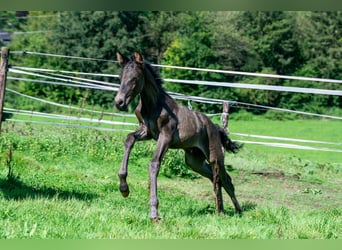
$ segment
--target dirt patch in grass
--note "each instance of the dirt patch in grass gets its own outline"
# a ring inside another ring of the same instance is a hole
[[[342,206],[342,192],[339,188],[328,185],[300,180],[302,179],[297,175],[287,175],[282,172],[253,171],[251,172],[239,172],[239,174],[235,176],[235,182],[237,193],[241,199],[263,206],[282,206],[296,210],[305,210],[330,208]]]
[[[342,190],[337,186],[327,185],[301,180],[299,175],[288,175],[280,171],[242,171],[238,170],[231,174],[236,191],[237,197],[241,204],[253,204],[257,207],[269,207],[274,206],[279,207],[283,206],[291,210],[305,210],[328,209],[342,206]],[[195,199],[207,201],[210,203],[214,202],[214,198],[213,187],[210,181],[202,177],[194,180],[190,180],[178,178],[170,179],[162,178],[159,183],[160,189],[166,192],[176,192],[181,195],[188,196]],[[224,201],[227,207],[232,205],[228,195],[224,195]]]

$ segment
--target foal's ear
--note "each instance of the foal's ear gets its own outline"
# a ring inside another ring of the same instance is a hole
[[[144,59],[143,59],[142,55],[138,52],[135,51],[134,54],[134,58],[137,63],[143,64]]]
[[[119,52],[117,52],[116,55],[117,56],[117,60],[120,66],[122,66],[122,67],[126,65],[129,60],[129,58],[125,56],[124,56]]]

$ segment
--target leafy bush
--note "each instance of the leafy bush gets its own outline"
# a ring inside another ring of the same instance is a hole
[[[236,113],[233,113],[230,117],[230,119],[240,121],[251,121],[255,119],[255,116],[251,113],[247,111],[243,110],[240,111]]]
[[[270,120],[281,120],[279,121],[288,120],[292,120],[296,119],[296,115],[294,114],[293,114],[282,112],[272,110],[268,110],[265,115],[265,119],[266,118]]]
[[[175,176],[179,177],[195,179],[197,175],[194,174],[185,163],[184,156],[184,151],[182,150],[172,150],[167,154],[163,161],[161,169],[161,173],[165,176],[170,178]]]

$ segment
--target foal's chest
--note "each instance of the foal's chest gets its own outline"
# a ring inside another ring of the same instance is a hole
[[[152,137],[153,138],[156,140],[158,139],[159,135],[160,132],[158,127],[157,122],[156,120],[146,119],[145,117],[144,121],[144,125],[145,124],[148,130],[148,131]]]

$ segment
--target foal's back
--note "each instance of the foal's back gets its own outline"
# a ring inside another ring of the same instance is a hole
[[[200,149],[207,158],[209,158],[209,147],[215,144],[221,147],[221,142],[219,134],[218,126],[213,123],[207,116],[201,113],[194,111],[190,110],[187,108],[178,104],[176,109],[175,114],[177,118],[178,131],[174,137],[174,142],[170,147],[177,148],[181,148],[185,149],[190,148],[196,148]]]

